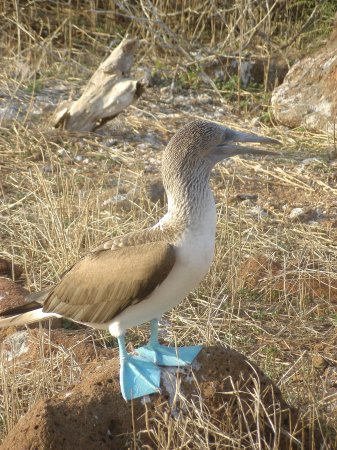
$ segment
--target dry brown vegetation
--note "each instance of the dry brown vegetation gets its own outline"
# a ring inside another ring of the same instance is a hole
[[[108,236],[121,234],[153,224],[166,210],[157,181],[159,177],[161,151],[175,130],[192,118],[203,117],[235,127],[252,129],[277,138],[282,142],[282,156],[257,161],[235,159],[216,168],[212,181],[218,207],[217,249],[214,264],[201,286],[165,318],[170,324],[166,342],[228,345],[245,354],[276,382],[289,402],[300,409],[303,418],[322,430],[326,440],[324,448],[336,448],[337,416],[337,201],[336,160],[331,159],[334,138],[323,133],[315,134],[300,129],[291,131],[275,124],[269,114],[267,85],[244,89],[237,79],[219,84],[202,77],[199,61],[213,54],[253,52],[262,56],[291,61],[303,52],[303,46],[314,48],[329,32],[334,2],[294,2],[206,1],[83,1],[81,7],[60,2],[21,2],[4,0],[1,7],[1,108],[12,107],[11,120],[0,122],[0,256],[11,258],[23,267],[27,288],[37,290],[58,280],[61,273],[87,251]],[[73,90],[77,93],[93,69],[126,32],[144,39],[135,66],[149,67],[156,81],[136,106],[130,108],[100,134],[65,134],[48,129],[45,113],[54,108],[61,95],[66,96]],[[11,429],[21,415],[40,397],[51,395],[80,377],[83,367],[77,364],[71,350],[58,345],[55,353],[45,351],[45,345],[41,342],[41,350],[33,365],[25,360],[14,367],[3,352],[0,376],[2,437]],[[189,414],[176,420],[171,417],[159,417],[152,431],[157,448],[167,448],[167,433],[171,435],[173,448],[209,448],[207,413],[190,405]],[[211,432],[218,439],[212,448],[267,448],[244,428],[244,418],[235,428],[229,418],[227,425]],[[133,345],[145,338],[147,326],[129,332]],[[116,345],[106,336],[92,332],[97,345]],[[41,336],[53,347],[46,330],[41,330]],[[190,447],[189,439],[192,435],[196,444]],[[303,208],[297,217],[293,208]]]

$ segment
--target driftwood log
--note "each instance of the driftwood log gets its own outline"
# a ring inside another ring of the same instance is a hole
[[[60,128],[71,131],[94,131],[115,117],[123,110],[140,97],[144,90],[144,85],[141,81],[137,81],[130,78],[130,70],[134,61],[134,54],[138,47],[138,39],[127,39],[124,40],[113,50],[108,58],[100,65],[87,84],[81,97],[75,101],[67,101],[60,104],[52,119],[52,125],[56,128]]]

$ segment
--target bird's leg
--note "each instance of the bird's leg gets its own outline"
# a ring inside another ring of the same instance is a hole
[[[123,334],[117,338],[118,340],[120,359],[120,383],[122,395],[125,400],[130,400],[147,395],[160,392],[160,368],[151,362],[139,356],[133,356],[127,353],[125,342],[125,336]]]
[[[150,338],[149,343],[152,344],[157,345],[159,344],[158,335],[159,322],[158,319],[154,319],[150,321]]]
[[[150,323],[150,339],[148,344],[136,349],[136,351],[139,355],[155,364],[166,366],[184,366],[188,364],[191,364],[200,351],[203,346],[177,347],[168,347],[159,344],[158,337],[158,319],[153,319]]]

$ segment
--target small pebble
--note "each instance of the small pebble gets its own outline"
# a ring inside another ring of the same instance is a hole
[[[300,207],[296,208],[295,208],[290,212],[289,217],[291,219],[299,218],[305,214],[305,210],[302,208],[298,208]]]

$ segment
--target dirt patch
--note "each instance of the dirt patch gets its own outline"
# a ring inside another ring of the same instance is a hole
[[[228,428],[236,430],[242,428],[260,442],[268,442],[272,447],[277,441],[282,448],[289,447],[291,439],[298,439],[305,448],[312,448],[314,436],[317,444],[321,441],[315,426],[298,422],[298,413],[285,402],[278,388],[255,366],[245,357],[231,349],[209,347],[202,350],[193,365],[193,369],[162,369],[162,395],[153,395],[147,399],[125,403],[120,393],[119,382],[119,364],[117,356],[109,361],[102,361],[90,364],[84,372],[81,382],[53,397],[39,402],[21,419],[3,442],[1,449],[28,448],[72,449],[78,447],[84,450],[93,448],[106,449],[116,449],[127,448],[135,444],[158,448],[160,441],[168,436],[161,436],[159,431],[164,419],[176,424],[184,422],[188,433],[195,433],[195,438],[205,435],[211,442],[219,432],[223,432],[223,445],[226,441],[225,433]],[[210,429],[206,433],[198,419],[198,414],[202,415]],[[282,433],[275,435],[272,426],[277,423],[281,425]],[[173,432],[172,441],[176,446],[180,434]]]
[[[242,283],[242,287],[261,291],[271,290],[277,293],[282,293],[286,291],[288,295],[296,295],[301,292],[311,300],[318,299],[325,299],[337,306],[337,281],[326,275],[326,267],[322,264],[310,264],[306,261],[300,262],[296,260],[292,261],[287,260],[286,264],[281,260],[257,254],[246,259],[241,265],[239,269],[239,278]]]

